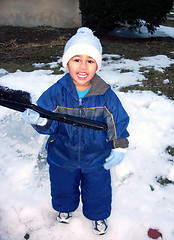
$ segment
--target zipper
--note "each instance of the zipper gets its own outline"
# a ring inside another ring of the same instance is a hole
[[[82,109],[83,111],[82,102],[82,98],[79,98],[79,107],[80,111],[79,112],[79,116],[82,117]]]
[[[78,158],[79,162],[79,166],[80,166],[81,156],[81,144],[82,134],[82,130],[80,126],[79,129],[79,157],[78,155],[79,159]],[[79,117],[82,117],[82,108],[83,110],[82,105],[82,98],[79,98]]]

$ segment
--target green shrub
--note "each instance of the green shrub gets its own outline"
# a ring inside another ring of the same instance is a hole
[[[128,24],[132,28],[139,28],[144,25],[148,30],[149,32],[153,33],[156,27],[158,27],[166,18],[167,13],[172,9],[173,4],[173,0],[142,0],[144,1],[136,0],[130,0],[132,1],[126,0],[79,0],[79,6],[82,16],[82,25],[90,28],[100,33],[105,32],[112,30],[120,24]]]

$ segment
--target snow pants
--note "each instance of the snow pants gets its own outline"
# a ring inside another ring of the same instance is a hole
[[[51,185],[52,206],[56,211],[65,212],[73,212],[78,208],[80,200],[80,194],[82,202],[83,209],[83,213],[85,217],[91,220],[101,220],[109,217],[111,212],[111,200],[112,196],[111,189],[111,181],[110,170],[107,171],[103,168],[97,171],[88,173],[84,173],[79,169],[73,171],[69,171],[51,164],[49,169]]]

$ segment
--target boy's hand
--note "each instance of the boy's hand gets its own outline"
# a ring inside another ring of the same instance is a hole
[[[121,163],[124,157],[124,153],[120,151],[116,150],[118,149],[113,149],[112,148],[111,153],[108,158],[106,158],[104,165],[103,165],[106,170],[108,170],[112,167]]]
[[[22,117],[29,123],[35,125],[40,125],[42,126],[46,124],[47,120],[48,119],[42,118],[41,119],[40,114],[35,111],[30,109],[26,109],[22,114]]]

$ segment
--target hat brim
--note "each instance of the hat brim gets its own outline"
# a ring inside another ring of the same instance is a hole
[[[77,55],[85,54],[86,55],[91,57],[96,61],[97,65],[97,71],[99,71],[101,67],[102,56],[101,55],[97,50],[96,48],[91,45],[87,44],[76,44],[68,48],[68,49],[64,54],[62,58],[63,67],[66,68],[68,63],[71,58]]]

